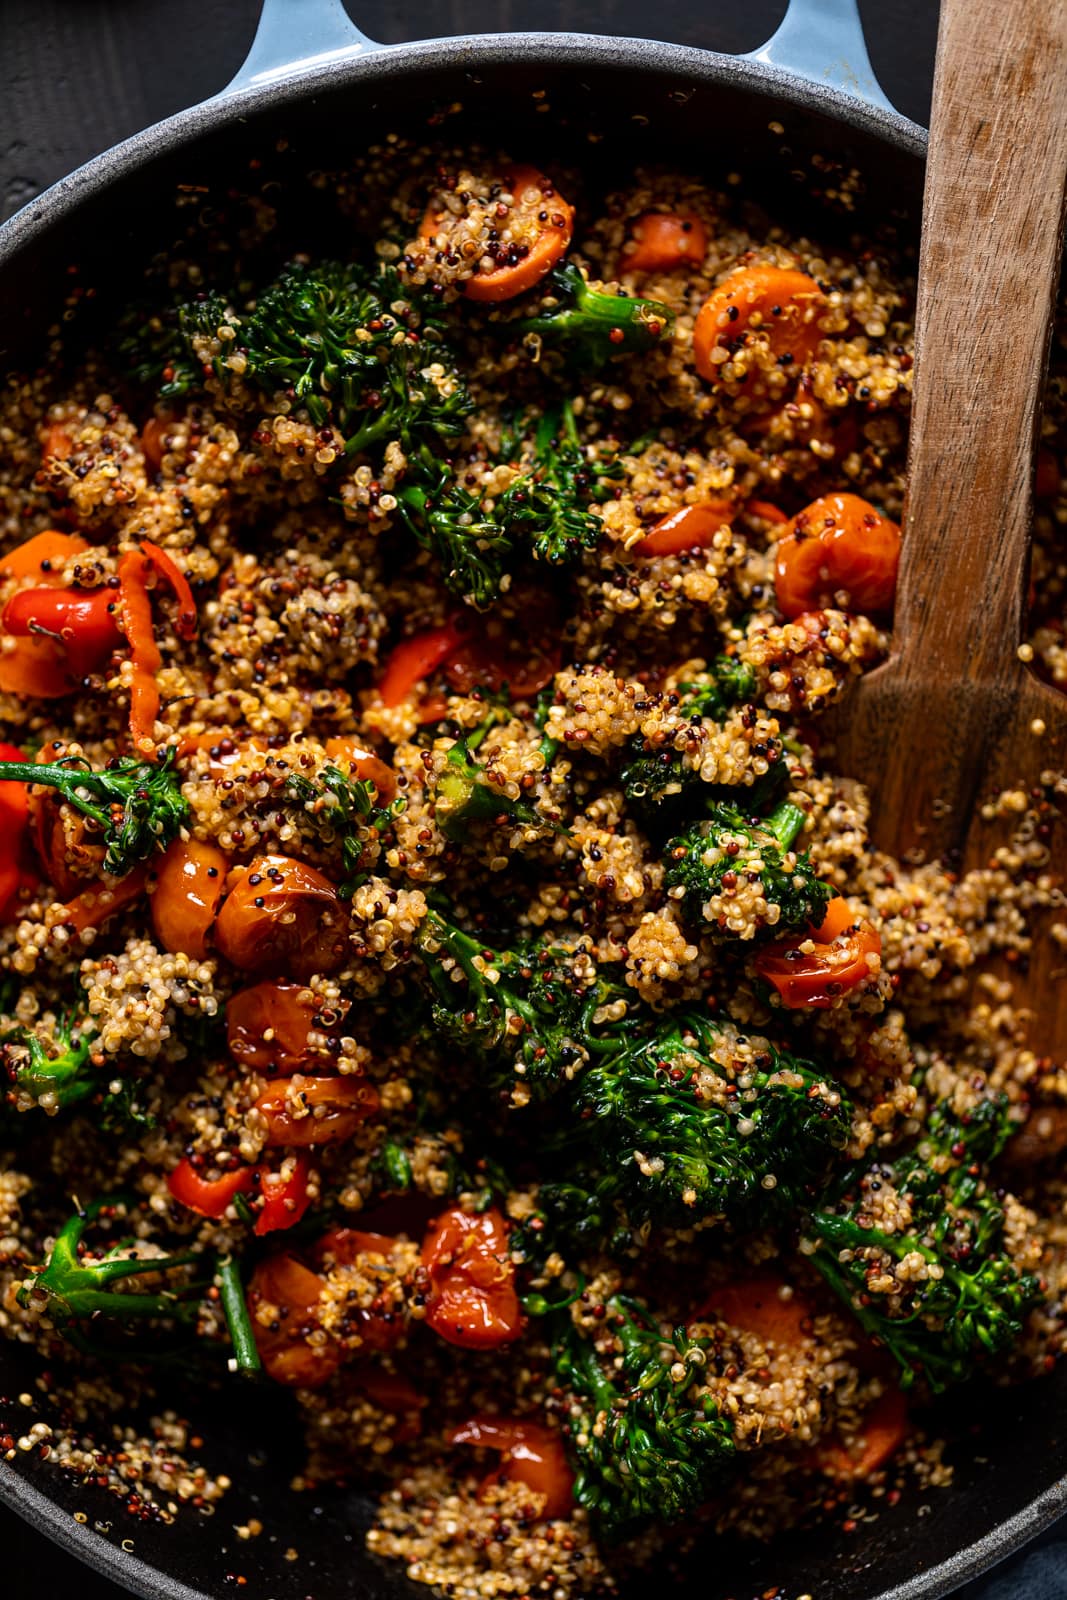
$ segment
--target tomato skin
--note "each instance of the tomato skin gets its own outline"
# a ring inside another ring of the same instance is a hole
[[[294,858],[274,854],[257,857],[245,868],[235,869],[228,880],[229,892],[215,922],[215,948],[240,971],[285,975],[306,982],[314,975],[335,973],[344,963],[347,952],[348,915],[340,903],[335,885],[316,869]]]
[[[848,590],[850,609],[881,617],[892,611],[900,553],[900,528],[866,501],[852,494],[833,494],[819,498],[793,518],[779,540],[776,557],[775,582],[778,607],[787,621],[808,612],[834,603],[837,590]]]
[[[822,337],[816,318],[808,318],[809,310],[825,310],[826,299],[815,280],[799,270],[758,264],[736,268],[709,296],[698,314],[694,329],[694,363],[699,376],[716,385],[721,379],[721,366],[712,359],[712,353],[719,345],[728,348],[739,344],[753,332],[766,337],[771,354],[777,358],[792,354],[795,371],[810,362]]]
[[[289,1254],[281,1253],[267,1257],[256,1266],[249,1283],[247,1297],[255,1340],[267,1375],[276,1382],[289,1386],[317,1387],[328,1381],[341,1363],[343,1353],[335,1344],[316,1349],[307,1344],[302,1334],[313,1329],[324,1280]],[[258,1321],[257,1309],[263,1301],[278,1308],[279,1316],[274,1326]]]
[[[721,1284],[707,1296],[696,1315],[699,1321],[714,1316],[732,1327],[753,1333],[765,1342],[772,1341],[783,1350],[794,1347],[810,1334],[811,1305],[802,1295],[794,1292],[784,1299],[781,1292],[786,1280],[769,1270]]]
[[[376,755],[364,747],[358,739],[352,736],[328,738],[324,746],[327,757],[341,768],[345,774],[372,783],[377,791],[378,803],[384,806],[389,804],[395,797],[397,790],[397,773]]]
[[[825,1475],[841,1481],[852,1481],[868,1478],[889,1460],[905,1442],[909,1431],[909,1419],[906,1399],[897,1385],[893,1383],[869,1408],[862,1418],[858,1432],[859,1453],[850,1452],[836,1433],[818,1442],[810,1449],[812,1464]]]
[[[142,864],[114,884],[98,883],[86,889],[65,904],[55,925],[62,925],[79,934],[90,928],[99,929],[108,919],[140,898],[146,892],[148,869]]]
[[[756,973],[775,988],[786,1007],[792,1009],[830,1009],[840,997],[866,981],[877,968],[870,965],[868,957],[881,955],[881,938],[869,923],[850,924],[828,942],[820,942],[821,930],[805,935],[795,934],[766,946],[755,958]],[[809,938],[817,941],[817,947],[812,953],[801,953],[799,946]],[[829,926],[835,926],[843,913],[835,911]]]
[[[637,217],[631,227],[629,239],[623,248],[619,263],[620,272],[672,271],[684,266],[701,266],[707,253],[708,234],[704,221],[694,214],[648,211]]]
[[[308,1044],[308,1033],[314,1029],[319,1004],[305,985],[280,979],[264,981],[239,991],[232,996],[226,1007],[227,1037],[230,1053],[241,1066],[255,1072],[278,1072],[289,1076],[323,1060]]]
[[[307,1159],[301,1152],[286,1161],[280,1171],[276,1173],[260,1166],[259,1173],[262,1204],[253,1230],[258,1237],[289,1228],[301,1220],[311,1203],[309,1188],[309,1167]]]
[[[552,187],[539,170],[527,165],[516,165],[500,175],[506,189],[519,202],[530,189],[546,193],[546,209],[551,209],[549,218],[525,255],[518,261],[497,266],[488,271],[479,271],[465,282],[464,291],[467,297],[478,302],[497,303],[511,299],[536,285],[565,254],[573,234],[574,210]],[[437,232],[441,214],[427,210],[420,228],[420,237],[431,238]]]
[[[61,646],[49,638],[7,635],[18,642],[0,650],[0,690],[26,698],[60,698],[72,692],[76,686],[70,665]],[[36,579],[40,586],[61,589],[61,572],[70,558],[88,548],[86,541],[77,536],[50,530],[36,535],[0,559],[0,578]]]
[[[462,618],[452,618],[441,627],[424,630],[401,641],[391,653],[378,688],[379,695],[384,705],[391,708],[402,704],[418,686],[440,668],[465,642],[468,630]]]
[[[174,1199],[200,1216],[218,1220],[225,1212],[236,1194],[247,1192],[254,1182],[254,1169],[249,1166],[239,1167],[212,1180],[202,1179],[187,1156],[183,1158],[167,1177],[167,1185]]]
[[[531,699],[552,680],[563,662],[558,598],[546,589],[530,585],[509,590],[504,607],[483,616],[469,633],[463,646],[452,655],[445,668],[445,677],[455,693],[466,694],[481,686],[495,694],[506,692],[511,700]]]
[[[495,1450],[502,1454],[500,1468],[483,1480],[479,1494],[483,1499],[487,1489],[501,1478],[522,1484],[546,1498],[539,1516],[546,1520],[567,1519],[573,1512],[573,1476],[559,1433],[534,1422],[478,1415],[450,1431],[446,1440],[451,1444],[465,1444]]]
[[[339,1142],[351,1138],[363,1122],[375,1114],[381,1104],[376,1089],[364,1079],[355,1076],[320,1078],[294,1076],[274,1082],[257,1100],[255,1108],[267,1122],[267,1146],[307,1147]],[[294,1099],[311,1108],[308,1115],[294,1115]]]
[[[230,859],[214,845],[194,839],[185,840],[173,840],[156,864],[157,884],[150,900],[150,909],[153,926],[164,948],[173,953],[183,952],[195,960],[203,960],[208,952],[208,936],[216,917],[230,867]]]
[[[521,1309],[514,1283],[514,1268],[508,1256],[508,1228],[502,1215],[495,1207],[473,1216],[456,1207],[445,1211],[431,1224],[423,1243],[422,1263],[429,1276],[431,1291],[426,1307],[426,1321],[433,1331],[450,1343],[465,1348],[487,1350],[519,1338],[521,1331]]]
[[[429,1403],[427,1397],[419,1393],[403,1374],[387,1371],[372,1359],[352,1363],[348,1370],[349,1379],[353,1386],[365,1393],[371,1401],[400,1420],[392,1435],[393,1441],[398,1444],[409,1442],[420,1435],[422,1426],[419,1412]]]
[[[737,508],[730,500],[719,499],[685,506],[657,521],[645,538],[634,547],[634,554],[644,557],[678,554],[692,549],[709,547],[723,524],[729,525],[737,515]]]
[[[19,591],[7,603],[0,617],[0,628],[11,637],[32,639],[40,643],[52,642],[65,656],[70,673],[75,679],[81,679],[97,671],[124,641],[114,616],[118,593],[107,587],[92,589],[66,589],[43,587]],[[37,632],[41,629],[62,638],[54,641],[42,640]]]
[[[317,1264],[326,1268],[355,1265],[361,1257],[378,1257],[391,1264],[401,1242],[392,1236],[342,1227],[328,1231],[317,1240],[311,1252]],[[402,1307],[384,1293],[389,1281],[383,1276],[383,1293],[376,1301],[353,1312],[363,1346],[377,1352],[388,1352],[395,1348],[406,1332],[406,1319]]]
[[[90,548],[82,537],[49,529],[34,536],[0,558],[0,575],[21,578],[36,578],[40,583],[61,586],[60,573],[71,557]]]

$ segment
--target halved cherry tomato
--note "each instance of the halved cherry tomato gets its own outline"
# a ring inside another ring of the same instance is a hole
[[[397,787],[397,773],[376,755],[364,747],[360,740],[352,736],[339,736],[327,740],[324,748],[328,758],[341,766],[345,773],[374,784],[378,795],[378,803],[384,806],[389,804],[396,795]]]
[[[325,1281],[289,1254],[272,1255],[257,1265],[249,1283],[247,1298],[255,1340],[267,1375],[277,1382],[290,1386],[315,1387],[327,1382],[341,1363],[343,1353],[336,1344],[325,1344],[317,1348],[308,1344],[304,1335],[316,1330],[318,1306]],[[275,1307],[278,1313],[274,1322],[265,1325],[256,1315],[263,1302]]]
[[[347,950],[348,915],[339,901],[335,885],[313,866],[283,855],[266,855],[255,858],[246,868],[236,868],[228,880],[229,892],[215,923],[215,945],[224,958],[243,971],[285,974],[304,982],[316,974],[334,973],[344,962]]]
[[[207,937],[216,917],[230,867],[230,859],[215,845],[194,839],[175,839],[156,863],[157,884],[150,901],[152,924],[164,948],[173,953],[182,952],[196,960],[203,960],[208,953]]]
[[[0,640],[0,690],[27,698],[58,698],[71,693],[76,686],[73,670],[66,654],[54,639],[29,635],[16,636],[15,644]],[[32,537],[0,559],[0,578],[34,578],[43,587],[62,588],[62,570],[71,557],[88,548],[86,541],[77,536],[50,530]]]
[[[327,1267],[362,1265],[370,1277],[375,1274],[375,1258],[380,1258],[383,1267],[391,1266],[401,1241],[390,1235],[345,1228],[328,1230],[312,1247],[312,1254],[317,1264]],[[386,1272],[382,1276],[383,1292],[370,1304],[348,1313],[356,1322],[362,1343],[369,1349],[381,1352],[393,1350],[406,1331],[406,1319],[402,1306],[388,1292],[390,1281],[395,1284],[397,1280]]]
[[[0,781],[0,923],[8,920],[15,907],[19,891],[26,884],[34,882],[24,862],[29,831],[30,813],[29,786],[23,782]],[[22,761],[26,758],[17,747],[0,741],[0,761]]]
[[[764,1341],[771,1341],[783,1348],[796,1347],[810,1331],[811,1306],[803,1296],[794,1292],[782,1296],[787,1281],[773,1272],[762,1272],[721,1285],[712,1291],[702,1305],[698,1318],[713,1314],[730,1326],[754,1334]]]
[[[259,1175],[262,1204],[253,1231],[259,1236],[291,1227],[301,1220],[310,1205],[308,1160],[299,1152],[287,1158],[278,1171],[273,1171],[260,1166]]]
[[[469,626],[464,619],[456,617],[437,628],[428,629],[402,640],[393,650],[377,689],[384,706],[393,707],[402,704],[418,686],[440,668],[466,641]]]
[[[511,299],[536,285],[566,253],[573,231],[574,209],[555,192],[549,180],[532,166],[517,165],[502,173],[502,182],[518,206],[530,191],[540,191],[545,200],[534,219],[539,229],[531,244],[512,244],[488,248],[498,264],[486,271],[479,269],[465,284],[465,294],[475,301],[497,303]],[[447,215],[429,208],[420,226],[420,238],[431,238],[438,232]]]
[[[634,546],[634,554],[643,557],[677,554],[691,549],[708,547],[724,524],[729,525],[737,515],[737,507],[732,501],[721,499],[684,506],[657,521],[647,536]]]
[[[254,1167],[242,1166],[223,1173],[213,1179],[205,1179],[197,1171],[188,1157],[184,1157],[167,1177],[167,1185],[174,1199],[199,1215],[214,1219],[221,1218],[237,1194],[247,1192],[254,1183]]]
[[[315,1028],[319,1004],[310,990],[302,984],[281,979],[264,981],[236,992],[226,1006],[228,1048],[235,1060],[247,1069],[259,1072],[277,1072],[290,1075],[323,1060],[309,1045],[308,1034]]]
[[[490,1349],[517,1339],[521,1332],[521,1309],[514,1283],[514,1268],[508,1254],[508,1228],[502,1215],[495,1207],[473,1216],[456,1207],[448,1209],[432,1222],[423,1243],[422,1262],[429,1276],[431,1292],[426,1305],[426,1321],[433,1331],[450,1343],[470,1349]]]
[[[822,921],[811,936],[820,943],[830,943],[851,928],[856,923],[848,903],[843,897],[834,895],[829,901]]]
[[[380,1102],[377,1090],[364,1079],[353,1075],[327,1078],[297,1076],[275,1081],[256,1101],[255,1108],[267,1122],[266,1145],[307,1147],[347,1140],[378,1110]]]
[[[790,518],[774,503],[757,498],[751,499],[745,503],[744,510],[746,514],[763,520],[776,525],[787,522]]]
[[[693,213],[673,213],[649,211],[639,216],[632,225],[628,242],[624,245],[619,264],[620,272],[671,271],[684,266],[698,266],[702,264],[707,250],[708,233],[704,222]]]
[[[112,885],[98,884],[81,892],[61,908],[61,913],[54,925],[67,927],[79,934],[89,929],[99,929],[111,917],[141,897],[145,891],[147,879],[147,869],[141,865]]]
[[[387,1258],[394,1254],[398,1241],[394,1236],[371,1231],[342,1227],[328,1230],[314,1244],[312,1251],[317,1261],[340,1265],[353,1265],[359,1256],[366,1254],[379,1254]]]
[[[909,1430],[907,1402],[900,1389],[894,1385],[875,1400],[863,1417],[850,1450],[837,1434],[817,1443],[811,1451],[811,1459],[818,1470],[835,1479],[854,1480],[870,1477],[892,1457],[906,1440]]]
[[[869,923],[852,924],[826,944],[820,942],[821,931],[804,935],[794,934],[768,945],[756,956],[755,967],[758,974],[775,988],[787,1008],[794,1009],[828,1009],[839,998],[864,982],[878,970],[881,947],[881,937]],[[817,941],[817,948],[809,953],[799,947],[809,940]],[[838,918],[836,911],[830,926],[836,925]]]
[[[465,695],[480,687],[494,694],[506,692],[511,700],[530,699],[542,690],[561,668],[562,655],[558,598],[544,589],[529,587],[510,591],[505,606],[481,618],[460,649],[453,653],[445,667],[445,677],[454,691]]]
[[[836,603],[835,597],[839,590],[848,591],[849,609],[880,616],[892,611],[900,553],[900,529],[868,502],[853,494],[834,494],[821,497],[795,516],[778,542],[775,577],[778,608],[789,621],[805,612]]]
[[[500,1452],[502,1457],[499,1468],[484,1480],[479,1493],[481,1499],[489,1487],[500,1479],[521,1483],[545,1499],[540,1515],[547,1520],[566,1518],[573,1514],[573,1476],[559,1433],[535,1422],[479,1415],[451,1430],[447,1437],[448,1443],[472,1445]]]
[[[707,298],[697,317],[693,335],[694,361],[699,376],[714,383],[721,379],[722,366],[711,358],[716,348],[735,348],[751,336],[765,337],[770,351],[779,363],[789,355],[798,370],[812,359],[822,337],[817,318],[826,306],[826,299],[815,280],[801,271],[765,264],[737,267]]]
[[[98,670],[108,658],[124,641],[114,616],[118,598],[116,591],[106,587],[94,589],[66,589],[43,587],[19,591],[7,602],[0,617],[0,629],[11,637],[37,640],[54,644],[67,665],[71,676],[81,679]]]

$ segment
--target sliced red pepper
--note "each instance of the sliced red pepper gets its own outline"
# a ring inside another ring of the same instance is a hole
[[[301,1220],[310,1205],[308,1159],[302,1154],[298,1154],[285,1162],[281,1170],[276,1172],[259,1167],[260,1187],[263,1202],[253,1230],[260,1236],[289,1228]]]
[[[181,1204],[203,1217],[217,1219],[223,1215],[237,1194],[247,1192],[254,1182],[254,1167],[242,1166],[211,1180],[201,1177],[187,1156],[168,1175],[167,1182],[171,1195]]]
[[[153,753],[156,746],[154,730],[160,707],[161,699],[157,681],[163,658],[154,637],[152,611],[146,580],[152,563],[141,552],[129,552],[120,559],[118,570],[123,610],[123,623],[130,649],[133,671],[129,722],[132,743],[139,754]]]
[[[198,625],[196,605],[188,580],[168,553],[152,541],[141,539],[141,547],[159,574],[167,580],[178,602],[178,610],[175,622],[175,629],[181,639],[189,640],[196,636]]]

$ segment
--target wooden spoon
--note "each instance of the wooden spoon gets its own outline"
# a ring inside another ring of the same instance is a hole
[[[924,205],[916,320],[915,379],[902,550],[891,657],[857,685],[838,718],[835,765],[870,787],[873,837],[879,847],[910,861],[939,858],[970,868],[987,860],[996,837],[981,819],[982,802],[1004,790],[1050,791],[1067,763],[1067,696],[1037,680],[1021,660],[1032,513],[1031,487],[1039,411],[1062,248],[1067,159],[1067,0],[942,0]],[[1052,920],[1067,921],[1062,910],[1035,925],[1033,956],[1013,998],[1034,1012],[1033,1043],[1043,1051],[1067,1049],[1067,953],[1047,934]]]

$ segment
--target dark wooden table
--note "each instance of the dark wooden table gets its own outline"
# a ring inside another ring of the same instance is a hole
[[[253,36],[260,0],[0,0],[0,217],[7,216],[56,179],[128,135],[218,91],[236,71]],[[539,28],[656,37],[693,46],[736,52],[754,49],[771,34],[784,12],[784,0],[661,0],[653,7],[645,0],[346,0],[349,9],[370,37],[387,43],[468,33]],[[903,113],[927,121],[937,16],[937,0],[861,0],[873,64],[887,94]],[[77,1564],[0,1507],[0,1535],[6,1600],[67,1596],[81,1600],[104,1600],[117,1594],[114,1586]]]

